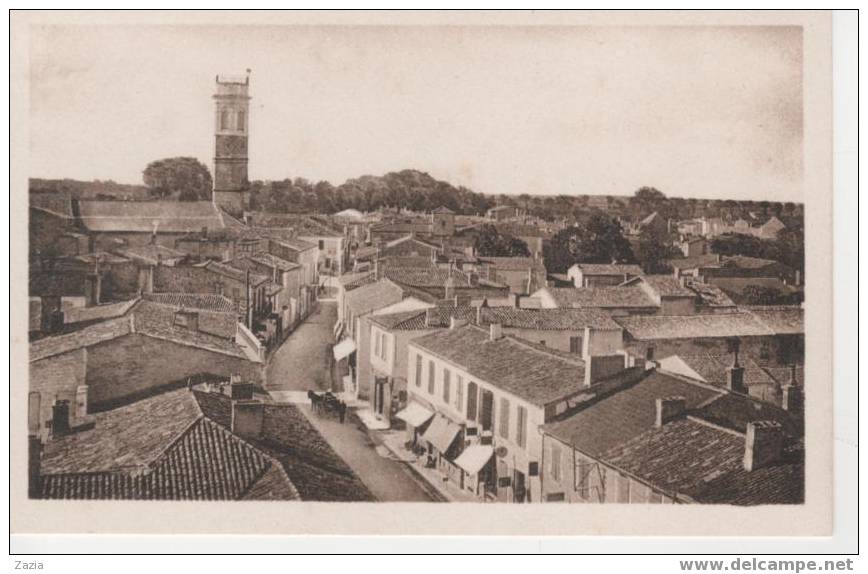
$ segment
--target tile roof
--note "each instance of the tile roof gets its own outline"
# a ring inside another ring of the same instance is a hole
[[[696,293],[690,289],[682,285],[680,281],[673,276],[668,275],[644,275],[641,279],[637,278],[636,281],[642,280],[646,283],[656,292],[662,297],[695,297]]]
[[[626,287],[585,287],[581,288],[567,287],[563,288],[551,287],[545,288],[552,297],[560,308],[584,308],[588,307],[605,308],[654,308],[658,306],[641,288],[632,286]]]
[[[732,266],[744,269],[759,269],[773,265],[780,265],[780,263],[774,260],[741,255],[734,255],[732,256],[724,257],[721,265],[725,267],[732,267]]]
[[[212,260],[203,265],[206,269],[217,274],[225,276],[236,281],[242,282],[246,281],[246,275],[245,270],[232,265],[233,262],[223,263]],[[257,286],[268,281],[268,277],[258,273],[250,272],[250,282],[251,286]]]
[[[241,260],[246,259],[254,262],[266,267],[275,268],[282,272],[295,270],[301,267],[299,264],[276,256],[269,253],[251,253],[235,259],[234,261],[241,262]]]
[[[428,334],[413,340],[411,344],[462,368],[472,375],[533,404],[543,406],[554,401],[580,392],[585,389],[583,385],[585,365],[577,356],[559,352],[509,336],[504,336],[494,342],[490,340],[488,331],[471,325]]]
[[[763,420],[770,420],[780,423],[788,436],[795,437],[801,437],[804,433],[804,422],[802,418],[775,405],[749,396],[733,393],[725,393],[700,406],[694,411],[695,415],[710,422],[732,430],[745,433],[748,423]]]
[[[646,432],[610,450],[601,457],[605,462],[625,471],[668,494],[686,496],[694,502],[741,505],[774,504],[796,504],[804,502],[804,456],[798,447],[787,449],[784,461],[748,472],[743,467],[745,438],[688,418],[677,420]]]
[[[705,254],[694,256],[667,260],[668,264],[675,269],[693,269],[699,267],[716,266],[719,262],[720,256],[716,254]]]
[[[578,331],[588,327],[607,330],[621,330],[620,326],[605,312],[593,309],[532,309],[508,307],[482,307],[481,315],[483,325],[498,323],[507,328],[512,328],[548,331]],[[443,306],[433,308],[429,311],[423,309],[375,316],[371,319],[388,329],[405,330],[416,330],[439,327],[448,327],[452,317],[475,323],[477,316],[477,308],[473,306]]]
[[[727,383],[727,372],[733,361],[732,355],[717,355],[706,354],[702,355],[679,355],[665,358],[660,362],[663,370],[668,359],[678,359],[699,376],[703,381],[716,386],[725,387]],[[760,366],[752,359],[748,357],[740,357],[740,363],[744,370],[744,380],[747,385],[770,385],[775,383],[774,379]]]
[[[124,315],[140,300],[136,298],[127,301],[93,306],[91,307],[74,307],[64,311],[64,324],[68,324],[95,321],[116,318]]]
[[[279,462],[301,499],[312,501],[373,501],[374,497],[363,483],[330,446],[302,412],[293,404],[265,404],[263,418],[263,433],[260,439],[251,440],[252,444]],[[203,413],[220,425],[227,426],[231,425],[231,402],[229,398],[217,393],[197,393]]]
[[[626,316],[614,318],[634,340],[650,340],[696,338],[714,338],[760,336],[769,336],[775,333],[750,313],[742,312],[706,314],[685,316],[639,315]]]
[[[382,279],[376,282],[364,285],[345,294],[345,302],[348,307],[356,316],[360,316],[372,311],[402,300],[404,297],[404,290],[389,279]]]
[[[687,278],[686,277],[685,286],[696,294],[700,298],[701,304],[710,307],[728,308],[735,307],[735,304],[724,291],[714,285]]]
[[[637,276],[643,275],[641,267],[634,264],[607,264],[585,263],[577,263],[576,266],[586,275],[620,275],[629,274]]]
[[[365,271],[363,272],[353,272],[342,275],[337,279],[346,292],[376,281],[376,275],[371,271]]]
[[[799,306],[769,306],[765,307],[743,307],[773,332],[780,335],[787,334],[804,334],[804,309]]]
[[[29,201],[29,207],[41,210],[66,219],[72,219],[74,215],[72,207],[72,200],[70,195],[65,193],[30,193],[28,197]]]
[[[156,233],[180,233],[200,231],[204,226],[210,230],[223,229],[225,225],[220,213],[211,201],[182,202],[174,201],[81,201],[79,205],[81,222],[91,232],[139,232],[152,233],[156,229]]]
[[[795,286],[787,284],[777,277],[716,277],[712,279],[716,285],[722,290],[737,299],[743,297],[745,289],[749,287],[763,287],[775,290],[782,294],[790,294],[798,292],[799,288]]]
[[[128,258],[150,264],[156,264],[160,261],[167,261],[184,259],[187,255],[183,252],[160,245],[154,244],[147,244],[147,245],[123,247],[115,250],[118,254]]]
[[[507,270],[524,271],[531,269],[543,273],[546,271],[545,266],[542,260],[531,257],[495,257],[479,256],[479,261],[483,263],[488,263],[492,265],[498,270]]]
[[[672,396],[684,396],[688,410],[721,393],[711,388],[658,372],[651,372],[636,383],[603,396],[582,406],[578,411],[561,415],[558,419],[542,426],[546,433],[593,457],[599,457],[608,450],[643,433],[654,426],[656,419],[656,399]]]
[[[174,307],[195,310],[223,312],[236,312],[235,305],[230,299],[218,294],[171,293],[146,293],[141,296],[145,301],[149,301]]]
[[[778,384],[783,385],[790,384],[793,379],[793,366],[786,366],[784,367],[764,367],[764,369]],[[799,365],[795,367],[795,384],[800,387],[804,388],[804,367]]]
[[[127,316],[100,322],[83,328],[73,333],[62,335],[45,337],[29,344],[29,362],[41,360],[56,355],[87,347],[132,333],[131,319]]]
[[[298,499],[298,492],[275,459],[203,415],[195,397],[201,393],[178,390],[157,395],[117,409],[93,415],[94,427],[48,441],[43,452],[41,494],[43,498],[185,500]]]
[[[135,331],[140,334],[173,342],[241,358],[246,358],[244,351],[234,340],[237,328],[237,317],[234,313],[198,311],[198,328],[195,330],[175,324],[176,308],[148,301],[141,301],[134,309]]]

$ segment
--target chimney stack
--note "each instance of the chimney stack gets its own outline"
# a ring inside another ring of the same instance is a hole
[[[749,472],[776,462],[781,459],[783,452],[783,432],[782,427],[779,423],[772,421],[755,421],[747,424],[747,429],[745,437],[745,449],[743,462],[745,470]]]
[[[475,323],[478,327],[482,325],[483,317],[483,306],[484,302],[480,305],[476,307],[476,318]]]
[[[680,416],[685,410],[686,406],[685,397],[681,396],[671,396],[656,399],[656,415],[655,426],[659,428],[668,422]]]
[[[425,326],[429,328],[433,326],[434,314],[434,309],[430,307],[425,309]]]
[[[58,437],[69,433],[70,429],[69,414],[69,400],[57,400],[52,407],[52,435]]]
[[[231,423],[231,429],[232,433],[246,439],[259,439],[262,433],[265,404],[257,400],[232,400]]]
[[[739,364],[739,343],[736,341],[733,346],[733,364],[727,370],[727,388],[730,392],[734,392],[748,395],[748,391],[744,376],[745,372],[745,368]]]
[[[456,329],[466,325],[467,321],[456,317],[451,315],[450,320],[450,329]]]
[[[491,323],[489,328],[490,340],[493,341],[497,341],[503,337],[502,327],[502,323]]]
[[[75,420],[79,421],[87,415],[88,409],[88,397],[89,389],[88,385],[81,385],[76,388]]]

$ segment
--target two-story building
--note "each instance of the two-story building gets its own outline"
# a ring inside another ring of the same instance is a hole
[[[423,450],[448,480],[482,498],[520,502],[541,500],[539,471],[542,460],[541,443],[538,428],[566,409],[570,403],[594,393],[601,380],[624,373],[625,359],[623,355],[597,357],[587,362],[575,355],[561,352],[515,337],[504,335],[501,324],[492,324],[486,329],[454,319],[449,329],[421,336],[408,342],[408,406],[396,416],[406,422],[409,442]]]
[[[566,413],[542,427],[543,436],[541,480],[544,501],[579,503],[640,503],[647,504],[698,503],[747,505],[766,504],[795,504],[803,501],[804,452],[801,447],[801,425],[790,413],[740,394],[667,373],[650,370],[636,381]]]

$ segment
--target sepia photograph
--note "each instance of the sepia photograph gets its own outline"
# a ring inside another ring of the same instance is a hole
[[[268,532],[350,533],[390,532],[459,532],[626,532],[633,512],[651,533],[743,529],[746,534],[828,534],[831,517],[830,177],[828,14],[694,13],[690,14],[470,13],[320,15],[147,12],[139,22],[108,13],[18,13],[12,99],[18,97],[27,131],[13,133],[21,178],[18,277],[27,276],[26,339],[20,330],[22,374],[11,399],[14,451],[22,456],[11,485],[22,493],[24,530],[138,532],[154,509],[173,517],[192,502],[209,509],[202,531],[245,532],[259,522],[237,523],[243,508],[255,509]],[[445,503],[477,521],[443,526],[450,512]],[[324,515],[308,527],[288,517]],[[52,526],[31,516],[54,515]]]

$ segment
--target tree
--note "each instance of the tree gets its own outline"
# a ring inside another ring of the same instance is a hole
[[[501,234],[498,230],[496,226],[489,224],[483,224],[480,229],[475,241],[475,247],[478,254],[482,256],[497,257],[529,257],[531,254],[527,243],[508,234]]]
[[[191,157],[175,157],[155,161],[150,163],[143,172],[143,181],[152,194],[160,198],[176,198],[181,201],[193,201],[210,199],[212,188],[212,178],[208,168],[196,159]]]
[[[668,273],[671,269],[665,260],[673,256],[673,248],[668,244],[666,235],[650,227],[642,229],[639,238],[639,242],[636,257],[644,272],[652,274]]]
[[[550,272],[564,272],[575,263],[627,263],[635,261],[630,244],[623,235],[620,225],[614,220],[602,213],[596,212],[574,226],[559,231],[544,249],[545,265]]]
[[[786,304],[791,302],[791,298],[774,288],[760,285],[746,285],[742,291],[740,299],[743,304],[752,305],[769,305]]]

